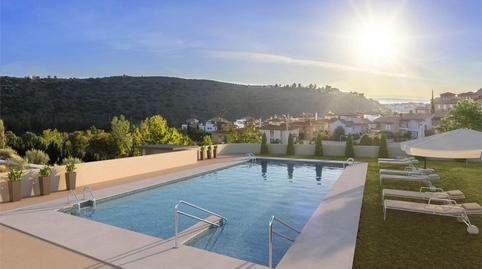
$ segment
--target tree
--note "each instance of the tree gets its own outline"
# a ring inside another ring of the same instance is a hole
[[[109,133],[102,131],[98,131],[94,133],[89,141],[89,144],[86,150],[85,160],[90,161],[105,160],[115,158],[117,151],[117,147],[112,137]]]
[[[11,148],[15,150],[17,152],[21,152],[22,149],[23,151],[24,145],[23,147],[23,142],[22,138],[17,136],[11,131],[7,131],[5,134],[5,136],[6,146]]]
[[[47,148],[45,152],[48,154],[50,160],[49,163],[51,164],[55,164],[59,162],[61,160],[62,154],[60,145],[53,141],[47,146]]]
[[[111,131],[110,135],[112,136],[112,140],[116,147],[116,157],[123,157],[130,156],[132,147],[133,141],[131,130],[131,125],[129,121],[122,115],[118,116],[120,117],[114,116],[111,122]]]
[[[378,135],[374,137],[372,142],[372,146],[373,145],[379,146],[380,144],[380,140],[379,135]]]
[[[47,130],[43,130],[41,138],[43,143],[45,146],[46,147],[53,142],[58,144],[59,145],[63,145],[67,137],[67,135],[60,132],[56,129],[45,129]]]
[[[1,149],[5,148],[6,143],[5,136],[5,131],[3,121],[4,120],[0,119],[0,149]]]
[[[262,136],[261,142],[261,146],[260,153],[263,154],[269,154],[269,151],[267,143],[267,138],[266,133],[263,133]]]
[[[343,127],[339,126],[336,128],[335,129],[333,133],[333,140],[339,141],[342,137],[345,137],[345,131]]]
[[[228,143],[239,143],[240,137],[239,139],[239,135],[236,129],[234,128],[232,128],[229,133],[227,140]]]
[[[143,120],[140,124],[134,131],[134,143],[137,145],[164,144],[177,144],[186,145],[190,143],[190,139],[180,133],[174,128],[169,128],[167,121],[163,117],[159,115],[154,115]]]
[[[387,139],[385,135],[383,133],[380,138],[380,143],[379,147],[378,158],[388,158],[389,156],[388,152]]]
[[[241,135],[240,140],[241,143],[259,143],[261,138],[260,134],[256,129],[255,125],[253,124],[249,124],[247,125],[246,125]]]
[[[365,134],[360,138],[359,145],[364,145],[368,146],[373,144],[372,139],[368,134]]]
[[[26,151],[33,149],[36,149],[43,150],[48,146],[43,143],[42,137],[39,136],[32,132],[27,132],[22,135],[23,149],[17,151],[22,155],[24,155]]]
[[[91,132],[89,131],[75,131],[71,133],[70,133],[67,140],[64,145],[65,152],[67,156],[75,157],[83,160],[86,154],[86,148],[88,147],[90,138],[91,138]]]
[[[316,138],[315,147],[315,156],[323,156],[323,143],[322,145],[323,135],[320,133],[319,133]]]
[[[442,118],[438,127],[437,126],[437,130],[441,132],[445,132],[461,128],[466,128],[478,131],[482,131],[482,111],[480,102],[472,99],[468,99],[466,100],[462,100],[457,103],[447,115],[446,117]]]
[[[350,158],[356,157],[354,155],[353,140],[352,136],[350,133],[347,137],[346,141],[345,152],[345,157]]]
[[[288,155],[294,155],[295,153],[294,142],[292,134],[290,133],[288,137],[287,154]]]

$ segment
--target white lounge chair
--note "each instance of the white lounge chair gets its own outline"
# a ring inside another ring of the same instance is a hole
[[[432,186],[432,182],[430,181],[440,179],[440,176],[436,174],[422,175],[421,174],[417,175],[402,175],[384,174],[380,174],[379,177],[380,181],[380,185],[382,185],[382,181],[385,180],[406,181],[415,182],[419,182],[424,183],[429,186]]]
[[[409,165],[407,166],[413,165],[418,163],[418,160],[410,158],[406,158],[402,159],[378,159],[378,164],[379,166],[383,164],[396,165]]]
[[[465,199],[465,195],[460,190],[456,190],[444,191],[443,189],[434,187],[421,187],[419,192],[415,191],[411,191],[392,189],[383,189],[382,194],[382,201],[387,197],[392,197],[414,199],[425,200],[429,200],[433,198],[454,200]]]
[[[482,214],[482,208],[479,204],[475,203],[470,203],[458,204],[453,200],[431,198],[433,199],[429,199],[428,203],[420,203],[404,201],[390,200],[384,200],[384,220],[386,220],[386,214],[387,210],[394,210],[418,213],[454,217],[458,220],[464,222],[467,226],[467,232],[471,234],[478,234],[479,230],[477,226],[471,224],[468,214]],[[450,204],[431,204],[432,201],[446,202]]]
[[[408,167],[404,169],[406,170],[388,169],[380,169],[379,172],[381,174],[391,174],[402,175],[421,174],[432,174],[435,172],[434,169],[428,168],[417,168],[413,166],[414,167]]]

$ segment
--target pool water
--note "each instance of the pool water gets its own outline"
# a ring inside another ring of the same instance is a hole
[[[227,223],[219,228],[214,228],[187,243],[191,246],[263,265],[268,265],[268,223],[271,216],[275,215],[301,230],[332,186],[342,172],[343,168],[334,164],[308,162],[259,159],[255,162],[245,163],[208,173],[175,183],[158,187],[116,198],[98,202],[95,211],[82,211],[79,216],[145,234],[166,239],[174,236],[174,206],[180,200],[185,200],[227,217]],[[292,242],[275,236],[273,240],[273,265],[277,264],[290,246]],[[197,221],[180,215],[180,231],[194,225]],[[183,206],[181,210],[203,218],[208,217],[205,213]],[[274,229],[295,238],[297,234],[275,223]]]

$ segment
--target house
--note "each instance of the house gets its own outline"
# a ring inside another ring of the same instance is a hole
[[[322,119],[309,119],[305,120],[300,120],[293,122],[290,123],[290,126],[294,127],[299,129],[299,139],[302,140],[309,142],[314,140],[316,137],[318,133],[320,133],[325,132],[328,128],[328,120]]]
[[[204,132],[206,133],[210,133],[215,132],[218,130],[217,125],[218,124],[214,121],[208,120],[203,124],[199,124],[199,129]]]
[[[355,122],[342,119],[332,119],[328,121],[328,130],[329,134],[333,134],[336,128],[341,127],[344,129],[346,135],[350,134],[353,135],[359,135],[363,133],[365,128],[364,123],[363,125],[362,120],[359,120],[359,122]]]
[[[426,114],[410,113],[401,113],[399,114],[390,115],[384,116],[379,118],[374,121],[377,125],[377,130],[383,132],[389,132],[395,134],[401,135],[409,133],[413,137],[417,137],[421,130],[427,130],[432,129],[432,114],[424,113]]]
[[[234,124],[230,121],[221,117],[218,117],[210,119],[203,124],[199,124],[199,129],[204,132],[209,133],[218,132],[227,132],[231,129],[234,128]]]
[[[290,124],[283,123],[279,125],[267,124],[266,124],[261,127],[259,131],[263,134],[263,133],[267,136],[268,143],[273,144],[287,144],[288,142],[288,138],[290,134],[292,135],[295,141],[298,139],[300,133],[299,128],[288,125]]]
[[[186,120],[186,122],[180,126],[182,130],[193,129],[198,129],[200,121],[198,119],[193,118]]]

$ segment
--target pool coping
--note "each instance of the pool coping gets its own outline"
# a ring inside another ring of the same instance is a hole
[[[129,268],[150,267],[160,263],[170,264],[170,268],[204,268],[208,266],[212,268],[267,268],[260,265],[185,245],[181,245],[178,249],[172,249],[172,239],[161,239],[112,226],[72,216],[57,211],[65,206],[65,198],[0,213],[0,223],[26,233],[110,264],[117,267]],[[282,259],[277,268],[312,268],[307,261],[317,260],[306,253],[299,253],[299,249],[314,243],[312,227],[319,226],[319,218],[323,213],[325,207],[330,206],[325,201],[336,195],[346,187],[353,187],[344,183],[353,175],[344,175],[346,171],[355,170],[358,164],[346,167],[333,187],[327,194],[298,237]],[[247,158],[236,158],[228,161],[145,179],[99,190],[94,192],[96,196],[100,200],[129,194],[133,191],[140,191],[166,184],[170,184],[213,171],[227,168],[247,161]],[[340,267],[338,262],[334,263],[337,268],[351,268],[356,240],[356,228],[353,237],[348,241],[353,244],[342,251],[345,259],[349,258],[349,267],[346,261],[346,267]],[[366,165],[364,165],[365,175],[362,170],[360,175],[355,176],[363,182],[361,189],[361,197],[356,197],[355,204],[359,199],[358,213],[354,209],[352,219],[357,229],[361,205],[361,201],[366,174]],[[266,157],[256,157],[260,159],[285,160],[304,162],[311,162],[341,164],[346,162],[337,161]],[[104,238],[99,246],[92,247],[92,241],[97,243],[99,238]],[[351,238],[353,234],[352,224],[348,229]],[[330,261],[323,257],[321,265]],[[196,260],[196,264],[191,264],[192,259]],[[57,224],[52,228],[52,220]],[[339,234],[344,239],[347,235]],[[128,243],[125,247],[121,242]],[[321,264],[317,262],[316,269]],[[317,234],[316,241],[320,240]],[[343,184],[339,183],[341,179]]]

